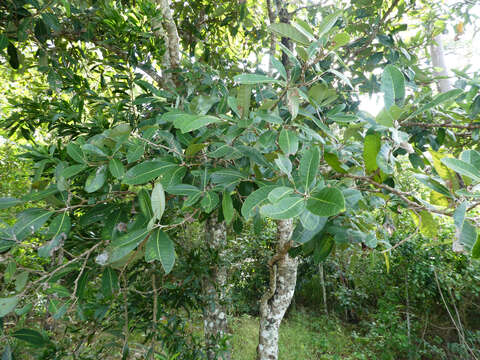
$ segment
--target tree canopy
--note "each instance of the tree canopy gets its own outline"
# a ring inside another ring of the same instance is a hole
[[[318,4],[277,1],[206,1],[128,0],[68,1],[7,0],[0,4],[0,65],[5,86],[1,99],[0,125],[4,134],[24,146],[23,158],[33,162],[32,190],[24,195],[2,194],[0,209],[19,209],[15,222],[0,227],[0,251],[6,262],[4,271],[16,280],[3,288],[0,298],[0,318],[23,318],[44,300],[53,319],[71,318],[80,323],[102,324],[111,313],[119,318],[111,329],[119,333],[123,358],[129,357],[129,337],[138,319],[152,341],[145,356],[154,356],[156,341],[158,287],[171,292],[170,306],[187,306],[175,284],[191,281],[186,274],[175,270],[175,262],[188,251],[186,231],[202,232],[195,224],[206,222],[213,230],[204,266],[219,269],[225,256],[219,232],[240,232],[252,224],[258,234],[270,219],[290,227],[269,263],[271,279],[279,276],[283,257],[311,257],[319,263],[335,249],[361,246],[383,252],[386,260],[394,247],[389,241],[397,213],[408,212],[422,235],[435,239],[442,219],[452,217],[457,230],[453,250],[480,258],[478,203],[480,177],[479,128],[480,99],[478,72],[457,68],[448,91],[439,91],[437,69],[431,65],[428,45],[435,46],[436,37],[444,30],[461,32],[458,25],[470,27],[475,20],[468,3],[456,4],[453,12],[439,4],[403,0],[381,1],[338,1]],[[55,351],[54,339],[20,324],[4,335],[5,339],[16,338]],[[364,95],[382,94],[384,108],[376,115],[358,109]],[[154,294],[155,302],[147,320],[136,290]],[[401,181],[407,172],[427,189],[419,193]],[[270,283],[271,296],[280,289]]]

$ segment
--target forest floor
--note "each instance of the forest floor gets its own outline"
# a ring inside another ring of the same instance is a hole
[[[331,317],[324,316],[320,317],[310,316],[304,313],[293,313],[281,323],[279,343],[279,360],[356,360],[382,358],[376,356],[369,348],[367,339],[363,338]],[[255,358],[258,341],[258,319],[254,317],[244,315],[244,316],[233,319],[231,326],[234,334],[232,338],[233,354],[233,360],[251,360]]]

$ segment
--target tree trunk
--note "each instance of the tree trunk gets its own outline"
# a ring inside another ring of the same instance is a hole
[[[326,289],[324,275],[324,269],[323,264],[321,261],[318,266],[319,266],[320,282],[321,280],[322,294],[324,307],[324,311],[327,316],[328,314],[327,298]]]
[[[220,344],[224,336],[228,334],[227,321],[226,313],[224,304],[226,280],[227,280],[227,270],[225,265],[216,263],[212,265],[209,279],[205,279],[203,291],[206,301],[206,305],[203,312],[204,320],[204,331],[207,356],[208,360],[213,360],[217,359],[230,360],[231,357],[229,349],[221,348]],[[225,258],[226,232],[226,227],[225,222],[219,222],[215,212],[206,221],[205,225],[206,243],[210,250],[218,253],[218,258],[221,262]]]
[[[262,298],[260,305],[260,317],[259,344],[257,348],[257,360],[274,360],[278,359],[278,347],[279,327],[286,311],[290,304],[293,297],[295,288],[298,264],[298,260],[287,255],[292,243],[290,239],[293,231],[293,222],[291,219],[278,221],[277,226],[277,239],[276,254],[269,260],[270,274],[270,281],[269,288]]]
[[[430,47],[432,61],[432,65],[436,68],[441,69],[437,72],[435,72],[435,76],[444,77],[438,80],[437,83],[438,88],[441,93],[449,91],[451,88],[450,80],[448,78],[448,70],[446,66],[444,54],[444,50],[441,35],[437,35],[434,39],[434,43]]]

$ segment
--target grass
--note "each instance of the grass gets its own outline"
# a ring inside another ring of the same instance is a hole
[[[279,360],[334,360],[338,359],[349,360],[375,359],[375,356],[362,341],[352,335],[352,331],[342,325],[334,319],[325,317],[317,317],[302,313],[296,313],[283,320],[280,330],[279,345]],[[250,360],[255,359],[258,340],[258,319],[248,316],[232,319],[233,339],[232,337],[233,360]]]

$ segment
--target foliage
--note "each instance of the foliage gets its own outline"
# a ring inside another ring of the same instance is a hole
[[[244,224],[252,221],[257,239],[235,254],[259,259],[234,281],[247,288],[247,281],[261,282],[252,273],[265,259],[273,247],[260,234],[264,222],[294,218],[296,225],[288,251],[317,265],[334,252],[354,261],[358,247],[389,252],[397,239],[390,237],[401,209],[407,209],[421,235],[438,238],[439,215],[454,218],[456,249],[473,258],[479,257],[477,191],[480,180],[480,153],[476,151],[479,125],[470,123],[478,114],[478,74],[459,71],[455,89],[438,95],[434,89],[435,80],[418,51],[438,30],[435,26],[409,40],[401,35],[409,15],[431,16],[436,10],[411,1],[374,2],[354,1],[347,6],[340,1],[334,6],[277,9],[282,23],[264,25],[265,3],[250,1],[215,3],[201,1],[172,3],[177,24],[172,20],[169,1],[59,1],[47,2],[10,0],[0,4],[0,36],[1,66],[24,91],[9,87],[1,101],[6,104],[0,125],[12,137],[30,142],[22,157],[35,164],[31,191],[27,194],[9,189],[0,202],[2,208],[25,206],[14,223],[1,226],[0,252],[11,260],[1,268],[6,274],[0,298],[1,318],[21,317],[7,327],[3,337],[19,351],[18,340],[37,346],[39,356],[64,356],[70,346],[56,344],[56,331],[28,328],[29,310],[59,322],[65,332],[89,322],[117,336],[112,343],[124,359],[136,351],[131,345],[136,332],[144,333],[149,343],[141,349],[148,358],[157,350],[194,358],[200,350],[195,339],[176,339],[176,334],[184,332],[185,321],[172,309],[199,310],[205,303],[198,293],[213,264],[229,261],[181,236],[209,217],[217,217],[240,237]],[[384,108],[376,117],[358,110],[359,93],[384,93]],[[340,306],[350,310],[364,301],[362,292],[344,292]],[[406,171],[428,188],[428,199],[401,181]],[[400,333],[391,351],[405,351],[405,340]],[[176,32],[186,54],[177,64]],[[268,71],[259,63],[271,43]],[[141,293],[153,294],[152,304],[145,303]],[[167,326],[159,330],[160,315],[167,317]],[[241,60],[252,53],[258,61]],[[163,312],[158,309],[159,302],[166,306]]]

